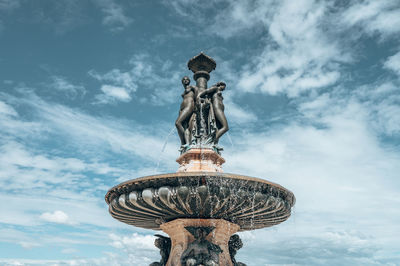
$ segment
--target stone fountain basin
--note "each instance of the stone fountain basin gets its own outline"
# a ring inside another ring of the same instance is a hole
[[[105,197],[110,213],[115,219],[134,226],[161,231],[160,225],[178,218],[222,219],[240,225],[240,231],[257,229],[276,225],[288,219],[291,213],[291,208],[295,203],[295,198],[292,192],[277,184],[262,179],[234,174],[213,172],[181,172],[149,176],[130,180],[120,184],[110,189]]]

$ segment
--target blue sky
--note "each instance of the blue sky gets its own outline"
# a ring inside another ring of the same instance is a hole
[[[283,185],[295,193],[297,200],[292,217],[282,225],[240,234],[245,244],[236,257],[248,265],[398,265],[400,261],[400,211],[400,5],[398,1],[314,1],[310,0],[286,1],[226,1],[222,0],[204,1],[178,0],[164,1],[70,0],[48,1],[0,0],[0,265],[146,265],[160,258],[154,245],[153,231],[130,227],[112,219],[103,198],[108,189],[123,181],[145,175],[177,171],[179,140],[174,128],[182,93],[181,77],[190,74],[186,66],[188,60],[202,50],[218,62],[210,82],[226,81],[224,100],[230,131],[222,139],[225,172],[261,177]]]

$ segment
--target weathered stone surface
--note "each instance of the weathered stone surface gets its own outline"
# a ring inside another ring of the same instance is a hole
[[[223,172],[222,165],[226,161],[218,154],[210,149],[191,149],[183,154],[176,160],[180,165],[178,172]]]

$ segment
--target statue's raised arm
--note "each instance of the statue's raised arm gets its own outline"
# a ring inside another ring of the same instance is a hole
[[[208,96],[208,97],[212,97],[210,96],[215,93],[218,89],[218,84],[222,82],[220,82],[216,84],[209,88],[204,90],[197,94],[197,98],[196,101],[198,101],[202,98],[204,98]]]

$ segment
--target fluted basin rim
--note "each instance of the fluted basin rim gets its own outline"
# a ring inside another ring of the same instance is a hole
[[[105,199],[109,207],[109,212],[115,219],[131,225],[154,230],[160,230],[160,225],[178,218],[185,218],[222,219],[240,225],[240,231],[251,230],[272,226],[280,223],[288,219],[295,201],[293,193],[280,185],[263,179],[234,174],[215,172],[180,172],[176,173],[146,176],[124,182],[110,189],[107,193]]]
[[[151,175],[137,178],[126,181],[119,184],[111,188],[107,193],[105,197],[106,204],[110,204],[112,198],[112,194],[117,192],[117,191],[129,186],[152,180],[153,181],[158,179],[182,177],[197,177],[206,176],[204,177],[216,176],[226,178],[243,180],[253,182],[259,182],[267,184],[277,188],[290,195],[290,202],[291,206],[294,206],[296,199],[294,195],[291,191],[284,187],[278,184],[264,179],[242,175],[229,173],[209,172],[174,172],[176,173],[171,173],[155,175]]]

